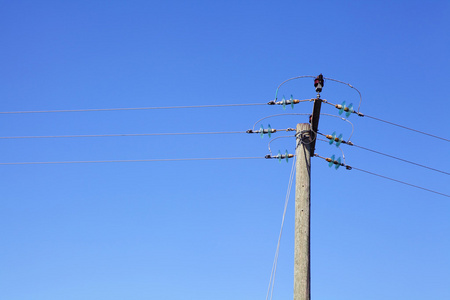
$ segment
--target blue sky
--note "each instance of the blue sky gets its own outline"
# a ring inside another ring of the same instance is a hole
[[[3,1],[0,12],[1,62],[0,111],[46,110],[257,103],[272,101],[278,84],[294,76],[320,74],[350,83],[362,91],[362,113],[449,138],[448,95],[450,38],[449,1],[206,1],[136,1]],[[1,166],[0,237],[0,298],[10,300],[101,299],[265,299],[279,230],[291,165],[270,160],[235,160],[231,161],[205,161]],[[312,298],[317,299],[448,299],[450,270],[450,199],[353,170],[332,170],[320,159],[312,159]],[[2,114],[0,118],[0,136],[231,131],[247,131],[259,118],[282,113],[311,113],[312,103],[299,103],[294,110],[270,106],[70,113]],[[66,161],[209,157],[254,157],[268,155],[267,140],[256,135],[232,134],[226,135],[77,138],[53,139],[0,139],[0,162]],[[349,118],[356,128],[352,140],[356,144],[449,172],[450,143],[354,115]],[[348,164],[450,195],[448,176],[358,149],[342,146]],[[292,193],[285,222],[273,299],[291,299],[293,292],[293,250],[294,198]],[[333,103],[358,102],[358,93],[342,84],[326,81],[322,97]],[[284,84],[279,94],[304,99],[316,97],[311,79],[301,79]],[[337,118],[321,116],[319,128],[323,133],[342,132],[346,140],[352,127]],[[307,116],[274,117],[262,122],[276,128],[293,127],[307,121]],[[274,140],[272,150],[294,152],[295,138]],[[318,140],[316,152],[324,157],[341,153],[338,149]],[[331,106],[323,105],[322,113],[338,115]]]

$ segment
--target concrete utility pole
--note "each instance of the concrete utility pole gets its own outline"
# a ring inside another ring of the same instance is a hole
[[[318,94],[314,102],[313,112],[310,119],[310,123],[297,124],[296,138],[296,178],[295,201],[295,240],[294,263],[294,300],[310,300],[311,296],[310,287],[310,224],[310,213],[311,203],[310,199],[311,169],[310,158],[314,155],[316,138],[317,134],[322,100],[320,98],[320,93],[324,84],[323,77],[321,73],[314,81],[314,85]]]
[[[294,264],[294,300],[310,300],[310,185],[311,129],[309,123],[297,124],[297,129],[296,168],[295,210],[295,241]]]

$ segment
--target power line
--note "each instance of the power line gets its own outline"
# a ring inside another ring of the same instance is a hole
[[[206,105],[182,106],[153,107],[124,108],[109,108],[87,109],[83,109],[61,110],[51,110],[29,111],[18,111],[0,112],[0,114],[22,114],[43,113],[51,113],[74,112],[85,112],[108,111],[114,111],[145,110],[168,109],[173,109],[196,108],[204,108],[223,107],[250,106],[267,105],[267,103],[248,103],[246,104],[228,104]]]
[[[421,189],[426,191],[438,194],[450,198],[450,195],[449,195],[442,193],[429,189],[419,186],[405,182],[395,179],[382,175],[378,174],[358,168],[353,167],[351,168],[360,171],[376,176],[383,178],[406,185]]]
[[[29,139],[52,138],[74,138],[97,137],[128,137],[151,136],[160,136],[183,135],[203,135],[226,134],[233,134],[246,133],[246,131],[231,131],[227,132],[197,132],[175,133],[153,133],[131,134],[106,134],[84,135],[69,135],[47,136],[18,136],[4,137],[0,137],[0,139]],[[276,131],[282,131],[281,129]]]
[[[221,158],[191,158],[169,159],[150,159],[128,160],[108,160],[86,161],[66,161],[44,162],[22,162],[0,163],[0,165],[32,165],[53,164],[75,164],[98,163],[107,163],[130,162],[155,162],[178,161],[198,161],[221,160],[233,160],[256,159],[265,159],[265,157],[225,157]]]
[[[354,144],[353,142],[347,141],[342,140],[342,143],[345,144],[359,148],[388,157],[401,161],[418,166],[424,168],[434,171],[439,172],[443,174],[450,175],[450,173],[440,170],[424,165],[414,162],[401,158],[391,155],[374,150],[364,147]],[[318,140],[329,143],[329,141],[322,139],[318,139]],[[326,136],[325,134],[319,133],[321,135]]]
[[[425,135],[433,137],[439,139],[449,142],[450,142],[450,139],[448,139],[438,136],[421,131],[408,127],[398,124],[388,121],[384,120],[374,117],[367,115],[363,115],[366,117],[382,122],[399,127],[412,131]]]
[[[330,158],[326,158],[321,156],[317,154],[314,154],[315,157],[318,157],[323,159],[331,164],[339,165],[344,167],[348,170],[356,170],[360,171],[376,176],[406,185],[410,186],[430,192],[444,196],[450,198],[450,195],[439,192],[419,186],[402,181],[395,179],[382,175],[372,172],[368,171],[348,165],[341,163]]]
[[[31,139],[52,138],[75,138],[98,137],[129,137],[152,136],[161,136],[194,135],[206,135],[229,134],[254,133],[260,133],[257,131],[253,132],[245,131],[230,131],[226,132],[195,132],[173,133],[152,133],[130,134],[103,134],[81,135],[67,135],[45,136],[0,136],[0,139]],[[289,131],[294,131],[290,128],[285,129],[273,129],[273,134],[274,132]]]
[[[445,138],[435,135],[428,133],[415,129],[402,125],[389,121],[378,118],[355,111],[351,111],[351,112],[356,114],[361,117],[365,117],[373,119],[382,122],[395,126],[408,130],[425,135],[439,139],[449,142],[450,142],[450,139]],[[326,100],[322,100],[322,102],[333,106],[337,108],[341,107],[341,105],[334,104]]]
[[[356,145],[352,145],[354,146],[365,150],[385,156],[395,159],[411,164],[424,168],[434,171],[442,173],[448,175],[450,175],[450,173],[433,168],[420,164],[404,159],[387,154],[377,151],[360,146]]]

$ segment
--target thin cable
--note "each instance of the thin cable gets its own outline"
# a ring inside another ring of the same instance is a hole
[[[269,141],[268,146],[269,151],[271,156],[272,156],[272,152],[270,146],[270,145],[274,140],[282,138],[288,138],[295,137],[295,135],[291,135],[287,136],[283,136],[275,138]]]
[[[438,136],[421,131],[414,129],[401,125],[388,121],[384,120],[374,117],[367,115],[363,115],[366,117],[382,122],[399,127],[412,131],[425,135],[433,137],[439,139],[449,142],[450,142],[450,139],[448,139]]]
[[[364,150],[379,154],[385,156],[398,160],[411,164],[424,168],[434,171],[439,172],[443,174],[450,175],[450,173],[433,168],[420,164],[404,159],[387,154],[377,151],[367,148],[353,144],[352,146],[354,146],[358,148],[364,149]]]
[[[307,113],[286,113],[282,114],[278,114],[267,116],[263,118],[262,118],[255,122],[252,128],[253,132],[255,129],[256,124],[257,124],[263,120],[269,118],[278,116],[295,115],[308,115],[308,116],[311,114]]]
[[[88,109],[84,109],[62,110],[52,110],[30,111],[18,111],[0,112],[0,114],[21,114],[44,113],[49,113],[72,112],[85,112],[108,111],[115,111],[144,110],[167,109],[173,109],[196,108],[202,108],[223,107],[246,106],[268,105],[266,103],[252,103],[248,104],[232,104],[210,105],[206,105],[184,106],[179,106],[157,107],[150,107],[128,108],[110,108]]]
[[[350,84],[349,83],[338,80],[331,78],[324,77],[324,79],[344,84],[355,90],[356,90],[359,95],[360,99],[358,107],[358,113],[360,110],[360,108],[362,100],[362,96],[359,90]],[[285,83],[292,80],[296,79],[305,78],[316,78],[316,76],[306,75],[302,76],[299,76],[291,78],[288,79],[282,82],[277,88],[276,92],[275,99],[277,99],[278,95],[279,88]]]
[[[296,157],[294,157],[290,175],[289,180],[286,196],[284,208],[281,225],[280,231],[278,239],[277,246],[276,250],[273,264],[270,278],[269,283],[268,292],[267,290],[266,300],[268,300],[269,298],[269,294],[270,292],[270,300],[272,299],[275,279],[276,271],[280,245],[282,234],[285,218],[286,213],[290,196],[290,194],[292,187],[293,180],[295,172],[295,165]]]
[[[417,163],[401,158],[391,155],[374,150],[357,145],[353,143],[350,144],[349,142],[343,140],[343,144],[347,144],[347,145],[356,147],[368,151],[382,155],[388,157],[401,161],[418,166],[424,168],[434,171],[439,172],[446,175],[450,175],[450,173],[445,171],[440,170],[424,165]],[[329,141],[321,139],[317,139],[328,143],[329,143]],[[319,133],[321,135],[326,136],[325,134]]]
[[[306,113],[286,113],[282,114],[277,114],[264,117],[255,122],[252,128],[253,132],[255,130],[255,126],[260,122],[263,120],[274,117],[290,115],[305,115],[309,116],[312,114]],[[349,139],[349,141],[352,136],[354,132],[354,127],[353,123],[344,118],[343,118],[339,116],[323,113],[319,114],[321,115],[328,116],[338,118],[349,123],[352,127],[352,131],[350,135]]]
[[[323,113],[319,114],[321,115],[324,115],[334,117],[336,117],[342,120],[347,122],[352,126],[352,130],[350,135],[348,139],[350,142],[352,135],[353,137],[354,131],[354,126],[352,122],[351,122],[347,119],[339,116]]]
[[[395,179],[382,175],[368,171],[351,166],[341,163],[340,165],[344,167],[348,170],[352,170],[353,169],[367,173],[373,175],[383,178],[400,183],[410,186],[420,189],[437,194],[450,198],[450,195],[439,192],[429,189],[419,186],[405,182]],[[321,156],[317,154],[314,154],[315,157],[318,157],[327,161],[327,162],[331,162],[330,158],[326,158]]]
[[[26,165],[59,164],[70,164],[101,163],[106,163],[129,162],[155,162],[178,161],[198,161],[221,160],[233,160],[256,159],[265,159],[265,157],[225,157],[221,158],[191,158],[169,159],[150,159],[128,160],[112,160],[90,161],[66,161],[44,162],[22,162],[0,163],[0,165]]]
[[[330,78],[328,78],[324,77],[324,79],[333,81],[344,84],[357,91],[360,97],[360,101],[359,103],[357,112],[359,113],[362,100],[362,96],[359,90],[350,84],[345,82]]]
[[[278,86],[276,91],[275,100],[278,98],[278,92],[281,86],[287,82],[295,79],[306,78],[316,78],[316,76],[309,75],[305,75],[303,76],[299,76],[291,78],[288,79],[284,81]]]
[[[131,134],[107,134],[85,135],[71,135],[49,136],[18,136],[4,137],[0,137],[0,139],[28,139],[51,138],[74,138],[97,137],[125,137],[148,136],[159,136],[182,135],[203,135],[226,134],[231,134],[246,133],[246,131],[231,131],[227,132],[197,132],[175,133],[153,133]]]
[[[420,189],[437,194],[450,198],[450,195],[449,195],[442,193],[429,189],[419,186],[408,183],[395,179],[385,176],[371,172],[361,169],[353,167],[351,168],[353,169],[367,173],[373,175],[383,178],[410,186]]]
[[[357,112],[353,112],[359,115],[361,117],[366,117],[382,122],[399,127],[418,133],[429,136],[439,139],[449,142],[450,142],[450,139],[445,138],[431,134],[418,130],[405,126],[388,121],[378,118],[368,115],[361,113],[359,111]],[[337,105],[327,101],[324,101],[322,102],[333,106],[336,107],[336,106]]]

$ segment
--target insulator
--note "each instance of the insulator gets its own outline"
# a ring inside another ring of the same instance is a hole
[[[314,82],[314,86],[317,93],[323,92],[322,91],[322,89],[324,85],[324,82],[323,75],[321,74],[315,78]]]

